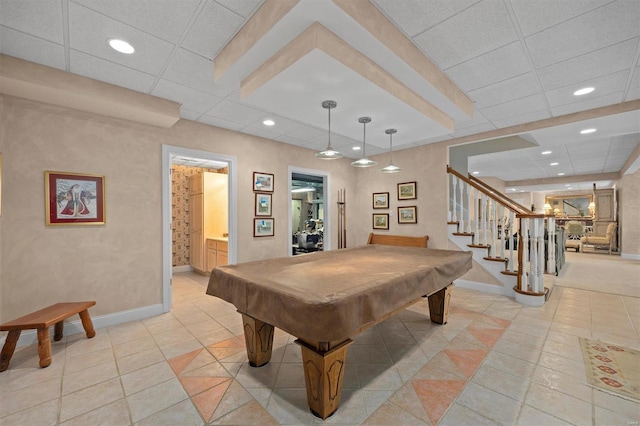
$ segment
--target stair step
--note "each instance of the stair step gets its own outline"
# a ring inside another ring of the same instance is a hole
[[[489,261],[501,262],[505,263],[509,260],[507,258],[493,257],[485,257],[482,259]]]
[[[510,271],[502,271],[499,273],[506,275],[514,276],[518,276],[518,272]]]
[[[474,233],[462,232],[453,232],[455,233],[451,233],[455,236],[474,236]]]
[[[469,244],[466,246],[473,248],[488,248],[492,247],[490,245],[476,244]]]
[[[457,221],[450,221],[446,223],[449,225],[457,225],[460,223]]]

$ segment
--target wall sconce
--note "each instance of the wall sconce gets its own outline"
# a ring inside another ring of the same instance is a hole
[[[593,201],[589,203],[588,208],[591,215],[591,216],[595,216],[595,204]]]
[[[545,214],[550,214],[551,212],[552,207],[551,206],[549,203],[545,203],[544,206]]]
[[[316,153],[315,157],[319,159],[329,160],[341,158],[343,154],[335,150],[331,145],[330,137],[331,133],[331,126],[330,111],[337,106],[336,102],[332,100],[327,100],[322,102],[322,107],[328,110],[328,144],[327,148],[323,151]]]

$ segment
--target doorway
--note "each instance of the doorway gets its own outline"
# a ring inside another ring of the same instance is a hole
[[[195,167],[211,167],[215,168],[226,167],[228,171],[228,264],[236,263],[237,258],[237,157],[167,145],[163,145],[162,150],[162,212],[163,234],[163,312],[169,312],[171,308],[172,291],[173,261],[172,196],[172,179],[171,174],[172,166],[177,164]]]
[[[327,191],[329,176],[328,172],[293,167],[289,166],[289,215],[290,254],[295,255],[317,251],[331,250],[331,232],[329,195]]]

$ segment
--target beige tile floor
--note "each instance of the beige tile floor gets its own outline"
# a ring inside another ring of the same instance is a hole
[[[99,330],[92,340],[77,333],[53,344],[53,362],[49,368],[39,369],[36,346],[18,348],[8,370],[0,374],[0,425],[130,425],[273,424],[327,424],[556,425],[628,425],[640,422],[640,403],[589,387],[577,337],[589,337],[640,349],[640,298],[634,296],[640,286],[640,262],[624,260],[616,256],[567,252],[567,265],[557,279],[551,299],[541,308],[522,307],[510,298],[454,288],[450,321],[443,327],[429,323],[426,303],[419,304],[359,336],[349,350],[341,408],[324,422],[311,416],[307,408],[299,349],[290,335],[277,331],[271,364],[258,369],[249,367],[239,339],[233,337],[242,335],[241,319],[232,306],[204,294],[207,278],[189,273],[175,274],[172,313]],[[477,362],[458,366],[469,372],[466,378],[444,355],[471,347],[477,349]],[[454,393],[445,388],[440,399],[428,385],[435,376],[458,387]],[[198,354],[183,372],[176,373],[176,360]],[[617,294],[606,293],[610,285]],[[472,339],[479,336],[486,346]]]

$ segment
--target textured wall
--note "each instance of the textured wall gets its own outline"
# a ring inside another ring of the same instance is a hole
[[[284,256],[289,253],[290,239],[286,232],[288,219],[287,169],[289,165],[331,172],[331,194],[342,188],[353,193],[354,170],[347,159],[328,162],[316,160],[310,150],[184,120],[167,130],[11,97],[0,97],[4,103],[2,116],[3,154],[4,159],[0,250],[2,261],[0,272],[0,321],[5,321],[57,301],[72,300],[97,300],[97,306],[92,311],[96,315],[122,311],[162,303],[161,162],[161,145],[166,144],[238,157],[238,262]],[[75,172],[104,175],[106,186],[106,226],[45,226],[44,170]],[[275,219],[275,237],[253,238],[254,197],[252,189],[253,170],[275,174],[275,191],[273,197],[273,215]],[[337,207],[333,202],[328,208],[336,230]]]
[[[619,202],[618,206],[620,217],[620,222],[619,224],[624,232],[619,232],[621,245],[621,253],[624,255],[630,255],[637,259],[640,255],[640,169],[633,174],[624,175],[621,180],[621,187],[619,193]]]

